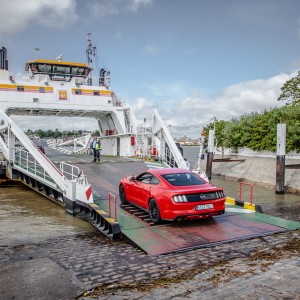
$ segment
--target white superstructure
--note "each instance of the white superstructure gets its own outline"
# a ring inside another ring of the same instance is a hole
[[[92,86],[90,74],[93,69],[87,64],[83,63],[62,61],[62,54],[55,60],[36,59],[28,61],[25,66],[27,74],[27,80],[18,80],[9,75],[5,48],[2,48],[0,66],[0,109],[8,116],[13,115],[36,116],[57,116],[65,118],[78,117],[88,117],[97,119],[102,145],[102,155],[147,157],[152,156],[159,158],[171,167],[175,166],[188,168],[188,164],[183,159],[168,131],[167,127],[163,124],[157,112],[153,115],[153,126],[141,126],[129,107],[124,107],[109,87],[109,72],[101,68],[99,82]],[[87,53],[92,49],[89,38]]]

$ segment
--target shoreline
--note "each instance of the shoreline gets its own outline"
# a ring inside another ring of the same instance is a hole
[[[226,158],[237,159],[245,159],[245,162],[213,162],[212,170],[212,174],[216,176],[222,176],[226,179],[236,181],[245,181],[253,183],[271,190],[275,190],[276,182],[276,158],[266,157],[240,156],[234,155],[226,155]],[[285,192],[291,194],[300,195],[300,169],[285,169]],[[286,164],[295,164],[299,161],[298,159],[295,163],[295,159],[286,159]],[[214,158],[222,158],[222,155],[215,155]]]

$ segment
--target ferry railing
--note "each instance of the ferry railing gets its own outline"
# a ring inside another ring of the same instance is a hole
[[[113,198],[113,202],[114,208],[113,206],[114,212],[114,217],[111,219],[114,219],[114,222],[117,222],[117,207],[116,196],[114,194],[110,193],[108,193],[108,218],[111,218],[111,198]]]
[[[57,148],[71,145],[73,146],[73,150],[72,152],[76,154],[80,154],[84,152],[88,152],[91,138],[91,134],[88,134],[81,137],[76,138],[61,142],[58,141],[55,145]]]
[[[253,200],[253,184],[245,182],[240,182],[240,189],[239,198],[241,202],[242,200],[243,192],[242,194],[243,185],[250,186],[250,203],[252,206]]]
[[[61,162],[60,165],[60,169],[63,175],[63,176],[69,180],[73,180],[78,177],[79,173],[80,175],[80,170],[77,166],[71,165],[67,163],[63,162]]]
[[[135,157],[142,159],[152,159],[157,160],[159,159],[158,155],[157,150],[155,147],[147,146],[144,150],[142,149],[137,149],[135,152]]]
[[[35,175],[36,178],[39,178],[51,183],[51,184],[55,183],[54,181],[45,170],[27,150],[19,148],[16,148],[15,150],[13,162],[15,168],[18,168],[24,171],[26,171],[32,175]]]
[[[82,170],[81,170],[76,166],[63,162],[61,162],[60,165],[60,170],[65,178],[70,181],[75,181],[80,184],[84,184],[86,185],[88,184],[86,175],[83,174]]]
[[[160,155],[159,156],[157,152],[155,156],[155,157],[161,160],[163,163],[172,168],[181,168],[184,166],[185,169],[190,169],[190,164],[182,157],[176,160],[174,155],[170,148],[167,146],[161,146],[160,153]]]
[[[82,172],[76,182],[67,180],[60,170],[46,157],[28,137],[19,126],[0,109],[0,151],[3,152],[8,170],[8,174],[12,177],[13,169],[20,171],[18,175],[22,176],[21,173],[27,174],[30,177],[38,181],[44,181],[44,184],[61,193],[64,197],[67,211],[71,213],[75,213],[74,204],[77,200],[87,203],[93,203],[93,199],[92,188],[90,184],[83,184],[87,181]]]
[[[3,164],[5,162],[5,158],[3,152],[0,151],[0,164]]]
[[[152,131],[152,147],[156,147],[158,151],[159,158],[165,163],[172,167],[177,167],[185,169],[190,169],[189,163],[184,159],[181,153],[175,143],[167,127],[163,122],[156,109],[154,111],[154,115]],[[167,143],[167,148],[166,146]]]

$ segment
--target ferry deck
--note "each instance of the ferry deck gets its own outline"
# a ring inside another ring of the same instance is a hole
[[[161,225],[154,225],[151,221],[148,214],[140,209],[131,205],[121,205],[118,195],[118,190],[120,179],[125,176],[137,174],[147,169],[162,167],[159,162],[144,161],[132,158],[101,157],[101,163],[96,163],[92,162],[92,155],[80,156],[63,154],[46,146],[45,145],[47,155],[55,165],[63,160],[75,165],[83,169],[93,187],[93,192],[94,200],[93,209],[99,210],[108,211],[108,193],[116,195],[117,199],[116,211],[114,211],[112,199],[111,202],[111,217],[116,217],[115,221],[119,224],[120,230],[120,234],[118,237],[122,238],[146,252],[149,255],[157,255],[175,252],[185,251],[203,247],[210,247],[218,244],[232,241],[241,240],[283,232],[300,228],[300,223],[294,222],[271,216],[255,211],[255,206],[246,208],[238,200],[234,201],[229,197],[226,206],[225,214],[213,218],[209,220],[203,220],[183,222],[167,222]],[[85,218],[94,225],[97,226],[93,219]]]

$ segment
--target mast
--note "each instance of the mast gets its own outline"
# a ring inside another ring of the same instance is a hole
[[[93,61],[91,57],[96,55],[96,46],[93,46],[91,39],[91,33],[88,33],[87,36],[87,47],[86,51],[87,63],[88,65],[92,64]],[[90,74],[87,79],[88,85],[92,86],[92,79]]]

